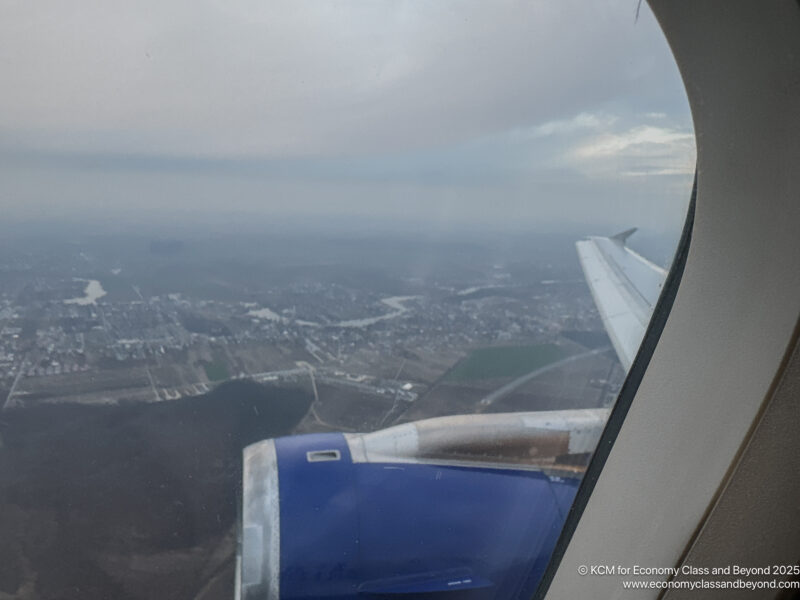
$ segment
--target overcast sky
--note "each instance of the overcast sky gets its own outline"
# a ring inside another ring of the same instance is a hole
[[[223,219],[220,215],[243,215],[253,223],[285,216],[423,220],[444,227],[481,223],[491,228],[584,226],[598,230],[623,224],[675,232],[683,221],[694,165],[694,140],[686,97],[668,46],[645,2],[636,22],[637,0],[584,1],[550,0],[115,0],[6,0],[0,6],[0,210],[7,221],[46,219]]]

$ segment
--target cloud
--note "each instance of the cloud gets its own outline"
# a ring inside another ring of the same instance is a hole
[[[194,0],[123,2],[119,0],[44,1],[35,3],[13,2],[5,5],[0,23],[0,67],[5,85],[0,101],[0,132],[40,149],[131,152],[220,157],[336,155],[392,151],[455,143],[515,127],[528,127],[595,110],[597,105],[634,91],[654,104],[664,87],[659,70],[675,69],[653,17],[632,24],[629,2],[615,1],[599,5],[570,2],[448,0],[432,3],[421,0],[293,0],[247,1]]]
[[[120,0],[41,0],[35,3],[13,0],[4,4],[0,20],[0,209],[7,215],[26,211],[111,213],[133,202],[157,213],[164,204],[184,213],[199,205],[222,210],[232,205],[265,215],[288,210],[387,215],[405,203],[421,213],[442,214],[442,206],[460,205],[462,214],[478,220],[496,218],[486,206],[504,206],[524,224],[558,220],[566,207],[589,220],[610,211],[604,201],[633,194],[620,179],[636,179],[635,197],[652,196],[655,219],[674,208],[655,179],[688,173],[686,165],[675,158],[691,150],[691,122],[679,74],[658,26],[646,5],[635,24],[635,1],[437,0],[143,0],[131,3]]]
[[[576,150],[575,154],[580,157],[587,158],[609,156],[617,156],[623,153],[643,155],[661,155],[665,152],[669,153],[671,148],[683,146],[693,143],[694,139],[693,134],[647,125],[642,125],[618,134],[607,134],[587,143]]]
[[[621,131],[607,133],[585,139],[571,151],[569,157],[578,169],[595,177],[684,176],[687,180],[694,173],[695,151],[694,136],[691,132],[650,125],[640,125]]]
[[[532,132],[534,136],[545,136],[571,134],[585,130],[599,130],[606,129],[612,125],[617,121],[617,117],[610,115],[586,113],[582,112],[569,119],[549,121],[535,127]]]

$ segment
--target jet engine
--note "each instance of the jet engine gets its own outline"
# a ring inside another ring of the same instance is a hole
[[[243,459],[243,487],[237,567],[237,600],[437,598],[500,599],[531,597],[549,559],[577,489],[583,469],[600,436],[608,413],[604,409],[443,417],[410,423],[367,434],[324,433],[269,439],[246,447]]]

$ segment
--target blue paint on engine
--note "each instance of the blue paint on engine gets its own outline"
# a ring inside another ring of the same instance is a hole
[[[550,556],[579,483],[577,479],[551,478],[537,471],[410,464],[353,463],[345,439],[341,434],[315,434],[276,439],[280,495],[280,586],[282,599],[467,598],[476,600],[528,598],[533,594]],[[309,462],[307,452],[337,449],[341,459]]]

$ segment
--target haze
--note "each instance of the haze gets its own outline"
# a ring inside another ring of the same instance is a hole
[[[322,223],[357,221],[456,229],[460,227],[540,231],[569,227],[600,234],[633,224],[659,234],[675,235],[684,219],[694,167],[694,140],[685,92],[665,40],[647,5],[634,0],[595,2],[484,0],[318,0],[126,2],[91,0],[72,2],[4,2],[0,20],[0,207],[6,224],[45,222],[96,223],[110,230],[145,223],[259,224],[281,219]]]

